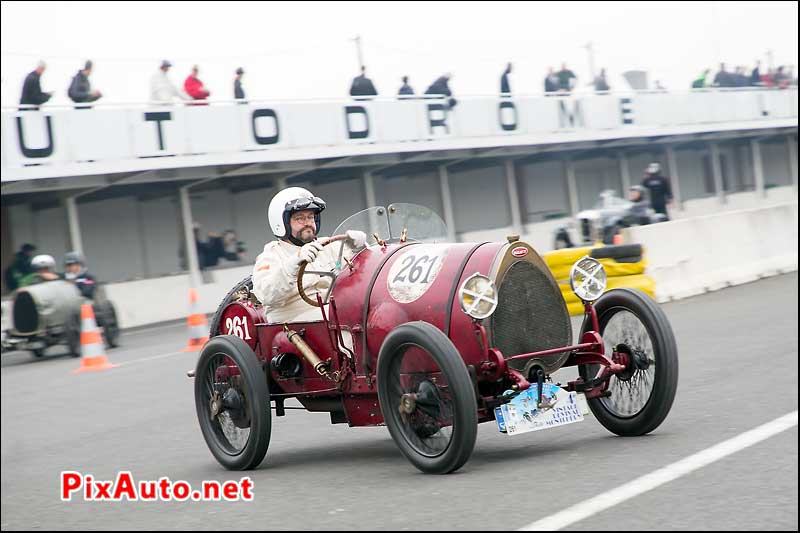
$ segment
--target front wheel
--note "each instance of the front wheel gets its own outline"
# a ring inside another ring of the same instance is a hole
[[[266,376],[254,352],[243,340],[231,335],[222,335],[213,338],[204,346],[197,364],[194,387],[197,416],[203,435],[210,450],[219,463],[229,470],[246,470],[256,468],[266,455],[271,435],[271,407]]]
[[[591,410],[597,420],[610,431],[621,436],[637,436],[651,432],[663,422],[670,410],[676,394],[678,378],[678,361],[677,348],[672,329],[664,312],[651,298],[641,291],[632,289],[614,289],[603,295],[595,304],[600,331],[608,358],[615,351],[625,353],[628,363],[626,371],[610,377],[607,390],[610,396],[591,399],[588,403]],[[601,369],[600,365],[580,365],[579,373],[585,380],[594,378]],[[582,334],[591,328],[591,322],[585,318],[582,330]]]
[[[468,371],[460,355],[453,344],[440,330],[425,322],[411,322],[398,327],[387,336],[379,353],[377,373],[378,396],[383,417],[393,439],[407,459],[422,472],[440,474],[453,472],[465,464],[473,450],[477,434],[477,413],[475,393]]]

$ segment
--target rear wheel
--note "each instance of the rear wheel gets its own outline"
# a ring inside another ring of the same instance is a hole
[[[474,388],[463,360],[451,341],[437,328],[424,322],[411,322],[398,327],[387,336],[380,350],[377,373],[378,394],[383,417],[395,443],[414,466],[426,473],[443,474],[455,471],[467,461],[474,447],[477,434],[477,412]]]
[[[80,341],[81,331],[81,316],[79,311],[71,314],[66,325],[66,335],[67,347],[69,354],[73,357],[80,357],[80,351],[81,345]]]
[[[641,291],[632,289],[615,289],[605,294],[595,303],[600,331],[608,358],[615,351],[625,353],[628,364],[625,372],[611,376],[608,385],[609,396],[589,400],[589,407],[599,422],[610,431],[621,436],[636,436],[651,432],[661,424],[669,412],[676,394],[678,375],[678,362],[677,349],[672,329],[663,311],[651,298]],[[601,369],[600,365],[580,365],[579,372],[584,379],[593,379]],[[584,319],[582,333],[591,329],[591,323]]]
[[[254,352],[243,340],[231,335],[221,335],[210,340],[204,347],[199,358],[195,374],[195,398],[197,414],[202,433],[211,452],[221,465],[230,470],[246,470],[256,468],[262,461],[267,451],[271,434],[271,412],[267,381],[263,370]]]

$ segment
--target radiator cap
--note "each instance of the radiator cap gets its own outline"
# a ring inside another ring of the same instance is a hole
[[[511,244],[520,240],[520,236],[518,235],[510,235],[508,236],[507,237],[507,241]]]

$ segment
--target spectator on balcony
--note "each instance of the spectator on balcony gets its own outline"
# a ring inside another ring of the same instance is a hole
[[[244,71],[242,67],[238,67],[235,72],[234,89],[234,99],[239,101],[239,103],[246,103],[244,90],[243,90],[241,81],[244,74]]]
[[[593,84],[594,82],[594,87],[596,92],[608,92],[610,89],[606,79],[606,72],[604,67],[600,72],[595,78]]]
[[[770,88],[774,86],[774,76],[775,72],[773,68],[769,68],[766,73],[761,75],[761,85],[765,87]]]
[[[557,75],[554,71],[553,67],[549,67],[548,72],[544,80],[544,90],[545,94],[558,92],[559,87],[559,79]]]
[[[362,65],[361,68],[361,74],[353,79],[350,88],[350,95],[356,97],[361,97],[355,99],[366,99],[362,97],[368,97],[377,96],[378,93],[373,83],[366,75],[366,67]]]
[[[559,87],[559,92],[570,92],[573,88],[577,82],[577,77],[572,71],[567,68],[566,63],[562,63],[561,70],[557,72],[558,81]]]
[[[40,82],[41,76],[46,67],[45,61],[40,61],[37,65],[36,69],[27,75],[24,81],[20,101],[20,105],[28,105],[37,106],[33,108],[25,108],[21,110],[33,110],[38,109],[38,106],[46,102],[52,97],[52,92],[42,92]]]
[[[398,92],[398,96],[405,97],[413,96],[415,93],[413,89],[408,82],[409,79],[407,75],[402,77],[402,81],[403,83]]]
[[[508,76],[512,71],[512,63],[509,62],[506,67],[501,77],[500,86],[500,93],[501,97],[510,97],[511,93],[510,84]]]
[[[456,99],[452,97],[452,92],[449,86],[449,81],[452,77],[452,73],[446,73],[435,80],[424,93],[428,95],[439,95],[443,97],[447,97],[447,106],[449,110],[455,107],[457,103]]]
[[[710,69],[705,69],[692,83],[691,87],[694,89],[701,89],[706,87],[708,75],[710,74]]]
[[[749,82],[751,86],[758,86],[762,85],[761,79],[760,66],[760,60],[756,60],[756,66],[752,70],[750,75]]]
[[[745,87],[749,86],[750,82],[749,76],[747,75],[745,66],[740,66],[736,68],[734,76],[734,87]]]
[[[790,83],[790,78],[783,69],[786,68],[782,65],[777,68],[774,74],[773,79],[773,85],[781,89],[784,89],[788,87]]]
[[[184,83],[184,90],[193,100],[206,100],[210,96],[210,92],[198,77],[199,69],[198,65],[193,65],[190,75],[186,79]],[[207,105],[206,103],[197,105]]]
[[[732,74],[726,70],[725,63],[721,63],[719,72],[715,76],[713,82],[713,87],[727,88],[734,87],[734,80]]]
[[[151,101],[160,104],[168,104],[172,102],[175,97],[185,100],[189,98],[184,93],[179,90],[168,76],[168,72],[172,64],[165,59],[161,64],[159,71],[152,76],[150,86]]]
[[[87,60],[83,69],[78,71],[72,80],[68,90],[68,95],[71,100],[76,103],[85,103],[94,102],[103,96],[99,90],[92,90],[89,78],[92,72],[93,64],[91,60]],[[91,107],[87,105],[76,106],[77,109],[87,109]]]

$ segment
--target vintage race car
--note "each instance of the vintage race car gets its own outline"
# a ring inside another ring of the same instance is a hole
[[[429,209],[407,203],[367,209],[344,221],[325,245],[338,247],[339,264],[333,272],[320,272],[303,263],[298,274],[298,291],[310,305],[319,306],[319,320],[295,323],[270,323],[247,277],[225,296],[211,323],[210,338],[189,376],[193,378],[197,416],[202,433],[212,454],[225,468],[237,470],[256,468],[265,456],[270,440],[272,415],[285,416],[287,399],[294,398],[307,410],[330,413],[331,422],[360,426],[386,425],[400,450],[420,471],[447,474],[465,465],[475,445],[478,423],[495,421],[500,432],[513,435],[580,421],[590,410],[601,424],[618,435],[643,435],[656,429],[667,416],[676,393],[678,373],[677,348],[670,325],[661,309],[643,292],[625,289],[605,291],[605,273],[599,261],[586,256],[576,262],[571,275],[572,288],[584,301],[585,317],[575,345],[570,318],[556,281],[535,249],[513,236],[505,242],[448,243],[445,224]],[[344,233],[355,228],[372,235],[372,242],[349,258],[345,253]],[[321,294],[306,294],[305,276],[329,276],[330,288]],[[552,374],[568,366],[578,366],[578,374],[565,383],[553,383]]]
[[[614,243],[614,237],[624,228],[633,226],[650,224],[666,220],[665,215],[658,213],[647,204],[643,205],[636,205],[630,201],[616,196],[616,192],[612,190],[602,191],[598,202],[593,208],[579,212],[575,217],[575,221],[559,226],[554,233],[554,249],[559,249],[593,245],[600,242],[609,245]]]
[[[81,306],[86,300],[74,283],[61,279],[43,282],[18,289],[14,292],[10,311],[11,319],[11,327],[3,332],[2,350],[28,350],[33,352],[35,356],[42,357],[46,349],[56,344],[66,344],[69,354],[75,357],[80,356],[81,314]],[[97,325],[101,328],[106,345],[110,348],[118,345],[119,331],[115,308],[111,302],[107,300],[101,285],[95,290],[95,298],[92,303]]]

